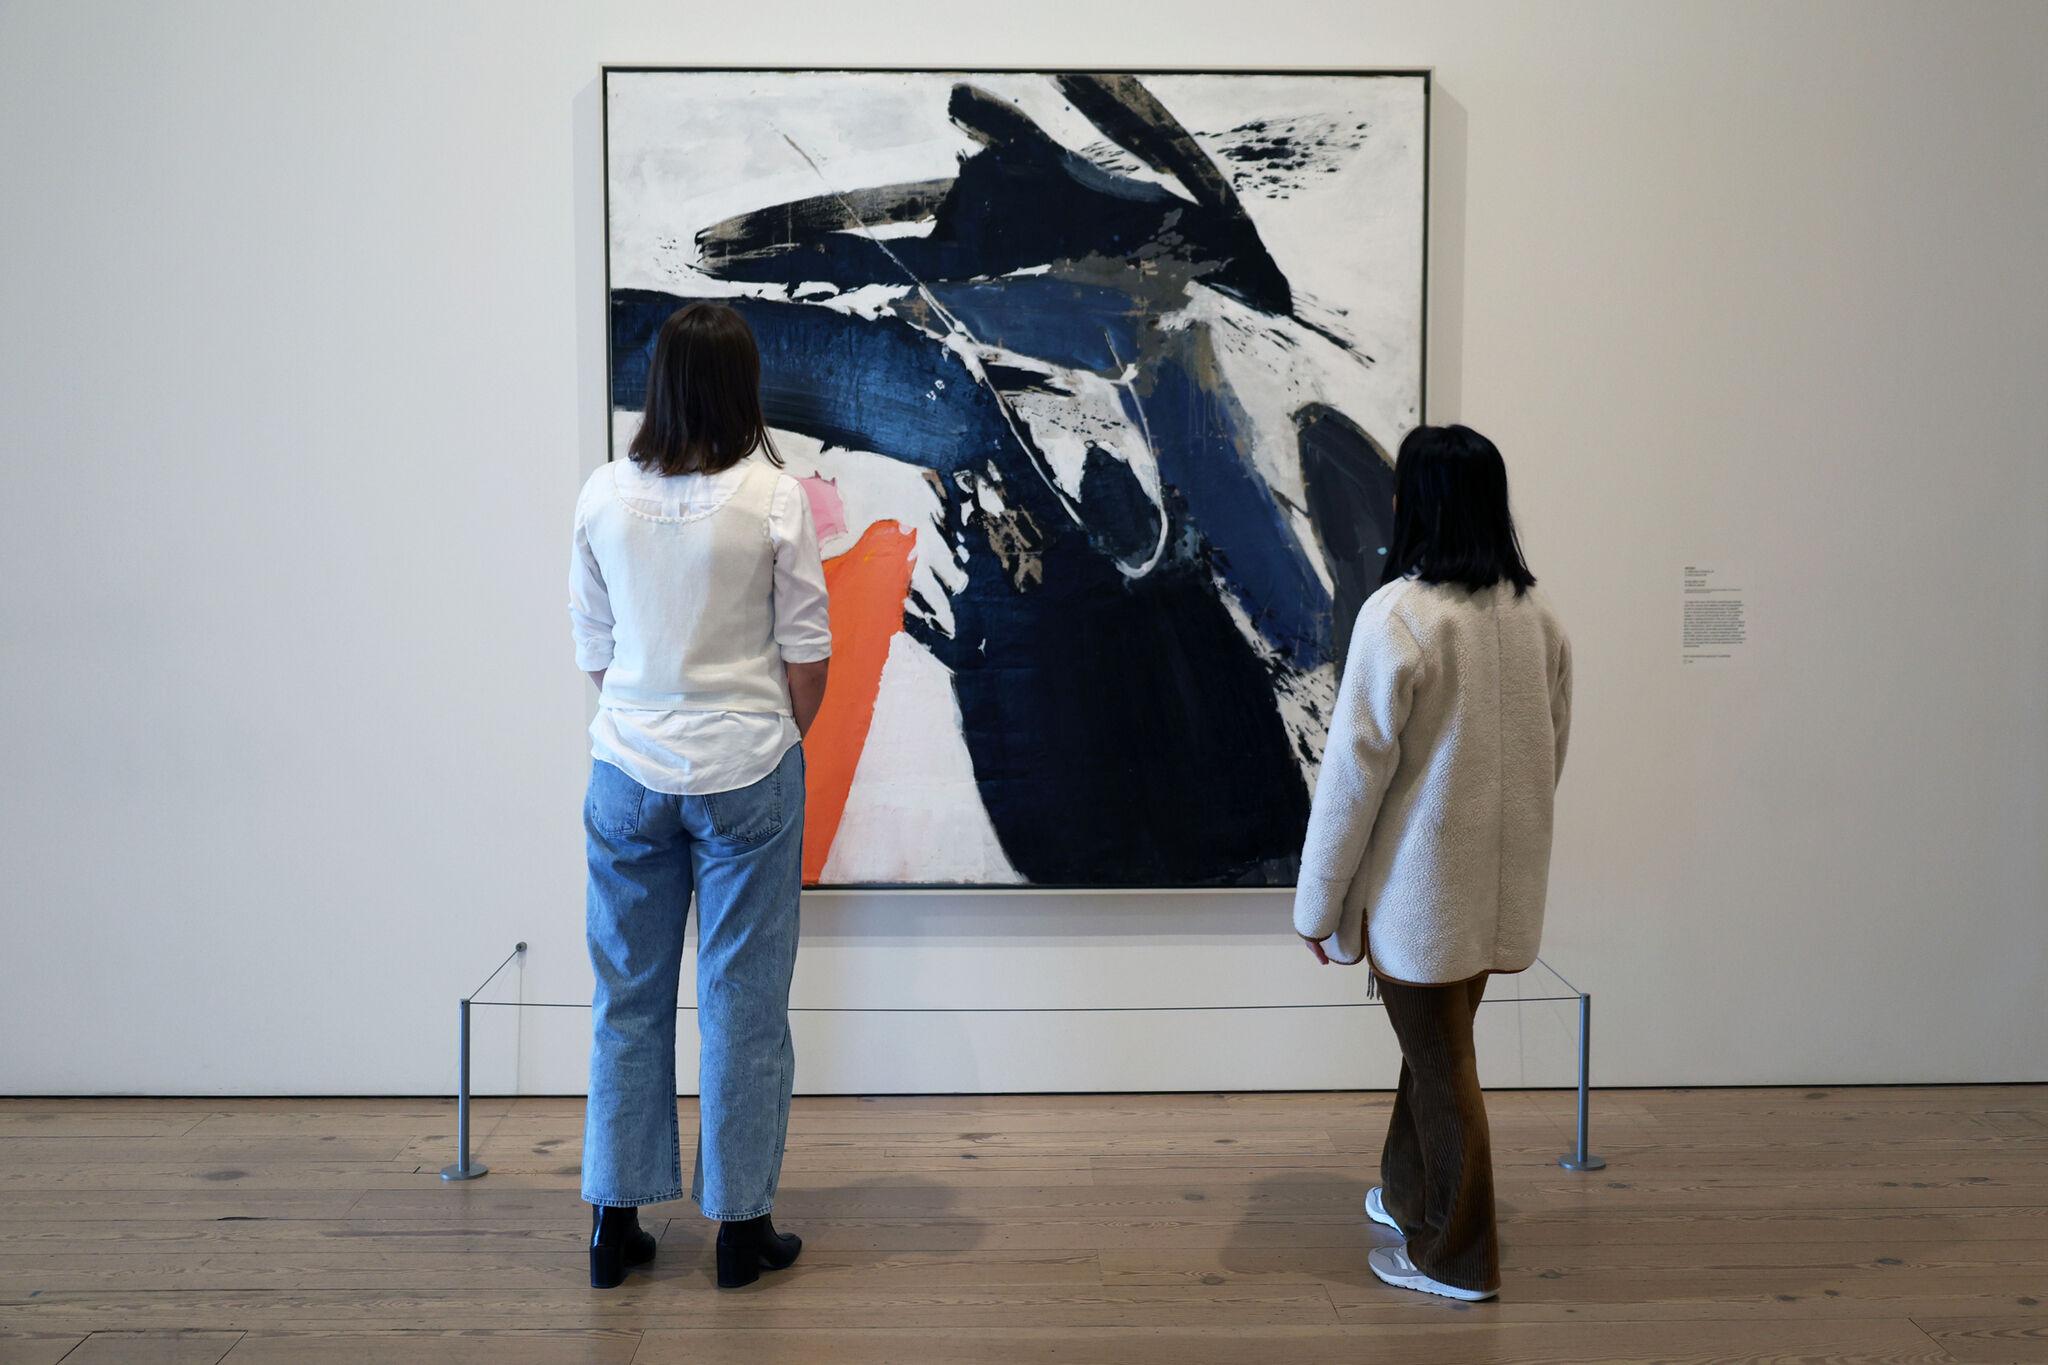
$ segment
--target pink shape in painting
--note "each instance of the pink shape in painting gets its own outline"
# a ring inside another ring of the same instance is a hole
[[[835,481],[814,475],[799,478],[812,513],[817,540],[821,543],[848,530],[843,500],[837,490]]]

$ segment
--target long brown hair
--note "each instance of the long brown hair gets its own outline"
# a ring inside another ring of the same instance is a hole
[[[724,471],[760,449],[777,467],[782,463],[768,434],[760,403],[760,358],[754,335],[742,315],[725,304],[700,300],[673,313],[660,329],[650,366],[643,421],[628,450],[634,461],[664,476]]]

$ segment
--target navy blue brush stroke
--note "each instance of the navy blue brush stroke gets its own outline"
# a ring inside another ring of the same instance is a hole
[[[764,415],[771,426],[806,434],[830,446],[884,453],[944,472],[980,468],[986,460],[1015,464],[1016,446],[997,401],[954,355],[929,335],[892,316],[873,321],[806,304],[737,298],[727,300],[753,327],[762,355]],[[647,368],[658,329],[671,312],[693,300],[654,291],[619,290],[613,302],[614,405],[637,409],[644,401]]]
[[[998,281],[936,282],[930,286],[932,294],[977,340],[1066,367],[1108,375],[1118,374],[1139,355],[1138,329],[1152,311],[1143,300],[1129,292],[1041,276],[1021,276]]]
[[[1258,631],[1296,668],[1311,668],[1330,658],[1330,597],[1302,550],[1268,484],[1248,463],[1252,434],[1240,428],[1236,409],[1226,390],[1211,389],[1199,380],[1192,351],[1199,343],[1193,331],[1178,334],[1147,373],[1151,389],[1141,399],[1164,482],[1179,491]]]
[[[1067,530],[1043,549],[1044,581],[1027,593],[1016,593],[969,527],[970,585],[952,600],[957,629],[951,639],[917,622],[912,632],[952,669],[978,788],[1003,848],[1018,871],[1033,883],[1079,885],[1263,885],[1290,882],[1296,870],[1309,797],[1274,702],[1273,677],[1245,644],[1201,564],[1171,561],[1141,579],[1128,580],[1076,530]]]
[[[1293,312],[1292,288],[1269,253],[1227,178],[1173,116],[1134,75],[1068,72],[1055,80],[1072,105],[1114,141],[1157,170],[1173,175],[1201,207],[1184,223],[1173,224],[1187,240],[1200,243],[1201,256],[1216,267],[1206,282],[1266,312],[1283,315]]]
[[[1392,533],[1394,472],[1370,437],[1338,409],[1315,403],[1295,414],[1307,509],[1323,551],[1326,567],[1334,584],[1332,658],[1345,661],[1356,619],[1366,600],[1379,588]]]

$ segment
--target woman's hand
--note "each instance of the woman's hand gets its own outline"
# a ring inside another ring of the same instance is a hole
[[[806,737],[820,709],[826,691],[829,663],[828,659],[805,663],[789,663],[785,664],[795,722],[801,735]]]
[[[1299,935],[1319,964],[1328,966],[1330,961],[1323,946],[1324,939],[1311,938],[1305,935]]]

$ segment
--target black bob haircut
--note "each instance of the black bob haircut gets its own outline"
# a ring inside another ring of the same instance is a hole
[[[1463,425],[1415,427],[1403,440],[1396,459],[1394,524],[1381,585],[1412,576],[1432,584],[1457,584],[1476,592],[1507,580],[1520,595],[1537,582],[1524,561],[1510,510],[1507,475],[1503,459],[1493,441]]]

